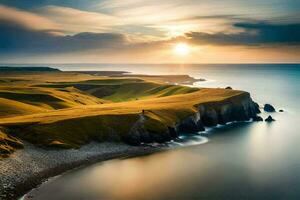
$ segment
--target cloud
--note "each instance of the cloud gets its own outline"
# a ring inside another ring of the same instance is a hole
[[[45,6],[34,11],[38,14],[47,18],[64,28],[64,32],[70,33],[87,32],[103,32],[109,30],[114,26],[121,25],[121,20],[116,17],[98,12],[84,11],[72,8],[67,7],[53,6]]]
[[[148,59],[166,60],[169,58],[177,60],[171,50],[176,42],[181,41],[189,42],[194,50],[195,60],[206,55],[210,58],[207,53],[201,52],[201,44],[207,44],[205,52],[209,52],[209,48],[221,52],[231,45],[233,49],[240,48],[233,53],[236,54],[241,49],[250,46],[254,49],[273,51],[270,46],[278,43],[277,49],[281,49],[283,53],[287,52],[292,55],[290,48],[298,54],[300,45],[300,23],[279,23],[249,19],[243,15],[229,14],[219,14],[213,15],[189,13],[188,4],[184,8],[174,0],[174,4],[165,2],[163,6],[159,8],[149,4],[142,5],[138,8],[122,9],[116,13],[105,14],[101,12],[93,12],[58,6],[48,6],[33,9],[29,12],[3,6],[0,6],[0,60],[6,60],[18,58],[34,58],[53,61],[57,58],[64,60],[68,55],[70,59],[80,60],[84,58],[98,61],[105,58],[113,62],[119,59],[130,61]],[[216,56],[211,49],[210,56]],[[153,11],[158,14],[154,16]]]
[[[115,53],[123,51],[147,51],[162,48],[170,48],[170,45],[180,40],[189,42],[193,45],[210,44],[218,46],[224,45],[243,46],[280,44],[289,45],[300,45],[300,24],[280,24],[258,23],[235,23],[232,28],[243,30],[238,32],[226,33],[219,32],[215,33],[197,32],[187,32],[184,36],[170,39],[157,38],[154,40],[139,40],[141,36],[137,35],[129,37],[125,34],[121,34],[112,32],[100,33],[84,32],[71,35],[58,35],[46,30],[37,30],[30,27],[23,26],[18,23],[1,19],[0,22],[0,54],[18,53],[25,54],[38,54],[36,55],[47,54],[72,53],[79,52],[94,51],[106,53]]]
[[[36,30],[8,21],[0,20],[0,54],[15,53],[19,53],[26,54],[31,53],[42,54],[74,52],[96,49],[101,50],[109,51],[113,49],[117,49],[127,44],[127,39],[125,35],[116,33],[94,33],[86,32],[80,33],[73,35],[57,35],[47,31],[40,30]]]
[[[125,0],[121,2],[116,0],[110,0],[105,2],[99,5],[103,8],[109,9],[112,14],[127,22],[127,24],[146,25],[148,26],[151,25],[159,26],[163,23],[180,20],[184,18],[190,18],[199,13],[205,14],[209,14],[208,10],[211,8],[211,5],[203,4],[196,3],[190,0],[168,0],[164,1],[156,0],[149,1],[137,0]]]
[[[58,29],[58,26],[50,20],[46,18],[30,12],[24,11],[17,9],[1,5],[0,6],[0,20],[13,23],[28,28],[36,30],[54,30]]]
[[[264,45],[277,44],[296,45],[300,45],[300,24],[297,23],[293,24],[274,24],[261,22],[259,23],[235,23],[232,28],[242,29],[242,31],[235,33],[224,33],[220,32],[216,33],[192,32],[186,33],[185,36],[191,41],[200,44],[230,45]]]
[[[46,6],[34,9],[35,10],[27,11],[18,9],[1,5],[0,6],[0,20],[5,21],[9,21],[14,24],[18,24],[25,27],[29,29],[40,30],[45,30],[55,32],[58,34],[75,34],[81,32],[111,32],[116,26],[120,26],[124,24],[123,20],[116,17],[110,15],[97,12],[84,11],[72,8],[67,7],[55,6]]]

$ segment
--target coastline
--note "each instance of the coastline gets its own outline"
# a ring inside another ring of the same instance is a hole
[[[36,147],[29,143],[25,143],[25,148],[16,151],[8,158],[0,160],[1,165],[0,166],[0,200],[15,200],[51,177],[55,176],[72,169],[95,163],[112,159],[144,155],[157,152],[165,149],[161,147],[143,146],[131,146],[121,143],[110,143],[108,142],[100,143],[93,142],[83,146],[79,149],[69,149],[63,150],[59,149],[55,150],[44,149]]]
[[[133,146],[123,143],[114,143],[104,142],[100,143],[92,142],[77,149],[58,149],[40,148],[26,142],[23,149],[15,151],[11,156],[0,161],[0,200],[11,200],[16,199],[37,186],[49,178],[60,174],[71,169],[101,161],[117,158],[122,158],[130,156],[134,156],[145,155],[167,149],[162,147],[142,146]],[[247,121],[258,113],[256,105],[252,100],[249,93],[244,93],[218,102],[209,102],[199,105],[197,112],[181,121],[173,129],[169,128],[168,132],[162,132],[157,139],[161,143],[168,141],[181,132],[188,133],[204,131],[204,127],[213,127],[219,124],[224,124],[235,121]],[[130,135],[134,141],[149,134],[143,127],[142,121],[138,121],[132,129]]]
[[[124,102],[99,103],[91,106],[86,106],[84,110],[79,106],[59,110],[59,109],[28,115],[3,119],[0,124],[6,132],[20,138],[24,143],[24,148],[16,151],[7,158],[0,160],[0,200],[8,200],[17,199],[49,178],[63,173],[69,170],[94,163],[117,158],[140,156],[168,149],[163,146],[155,147],[140,145],[145,143],[164,143],[178,137],[179,133],[193,133],[206,130],[204,127],[214,127],[220,124],[237,121],[247,121],[256,116],[259,111],[258,106],[251,98],[248,92],[223,89],[202,88],[201,90],[178,93],[173,93],[169,91],[159,98],[137,99],[133,103],[125,99]],[[166,87],[163,83],[153,85],[143,79],[142,84],[160,91]],[[154,79],[160,82],[169,77],[153,76],[142,76],[146,79]],[[125,89],[131,91],[132,87],[128,89],[127,84],[134,87],[141,86],[137,83],[125,83]],[[58,93],[62,92],[68,96],[71,91],[60,89]],[[102,143],[91,142],[95,137]],[[102,142],[106,140],[120,142],[116,143]],[[58,147],[68,147],[68,149],[58,149]],[[50,91],[58,92],[53,87]],[[188,88],[178,88],[184,91]],[[53,98],[57,96],[53,95],[47,98]],[[131,146],[127,144],[139,145],[141,146]],[[184,80],[189,77],[183,75]],[[95,85],[99,88],[104,85]],[[38,136],[40,141],[35,141]],[[79,138],[73,138],[75,134]],[[44,91],[42,86],[40,91]],[[67,137],[72,134],[72,138]],[[126,144],[119,141],[128,142]],[[24,134],[28,136],[23,138]],[[76,93],[77,96],[82,94]],[[86,98],[91,96],[83,96]]]

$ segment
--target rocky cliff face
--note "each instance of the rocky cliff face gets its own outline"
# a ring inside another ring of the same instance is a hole
[[[140,120],[135,124],[132,128],[130,132],[125,138],[125,142],[132,144],[137,145],[141,143],[160,142],[165,142],[177,137],[180,134],[184,134],[200,132],[205,130],[205,127],[211,127],[215,126],[219,124],[223,125],[229,122],[242,121],[247,121],[256,117],[260,112],[258,104],[254,102],[251,98],[249,93],[244,93],[227,99],[223,101],[215,102],[210,102],[198,105],[196,105],[197,109],[197,112],[190,116],[180,121],[173,126],[169,126],[161,133],[154,133],[149,130],[144,126],[144,122],[147,120],[146,116],[141,116]]]
[[[200,120],[203,122],[204,126],[209,126],[207,127],[215,126],[219,124],[225,124],[229,122],[240,121],[247,121],[255,117],[260,112],[259,109],[258,104],[253,101],[248,93],[247,93],[237,96],[236,96],[221,102],[209,103],[197,106],[200,114]]]

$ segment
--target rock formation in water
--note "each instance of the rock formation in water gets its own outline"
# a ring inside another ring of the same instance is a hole
[[[255,121],[258,122],[259,121],[263,121],[263,118],[260,116],[256,116],[252,118],[254,122]]]
[[[275,121],[275,118],[274,120],[270,114],[265,120],[267,122],[271,122]]]
[[[275,112],[275,108],[270,104],[265,104],[264,107],[264,111],[269,112]]]

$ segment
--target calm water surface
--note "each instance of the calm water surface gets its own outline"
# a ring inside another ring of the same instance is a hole
[[[124,70],[136,73],[151,74],[188,74],[197,78],[206,78],[208,82],[199,82],[195,86],[204,87],[221,87],[230,86],[236,89],[242,89],[250,92],[254,100],[262,104],[267,102],[272,104],[278,109],[284,109],[285,112],[272,114],[276,122],[269,124],[264,122],[246,123],[236,123],[215,128],[207,133],[208,143],[190,146],[142,157],[109,161],[95,164],[85,168],[68,172],[45,183],[31,193],[35,199],[44,200],[97,200],[124,199],[128,200],[143,199],[239,199],[300,199],[300,122],[299,118],[300,110],[299,106],[300,92],[300,65],[293,65],[123,65],[88,65],[90,70]],[[59,66],[65,70],[74,70],[86,65]],[[265,117],[267,113],[261,113]]]

